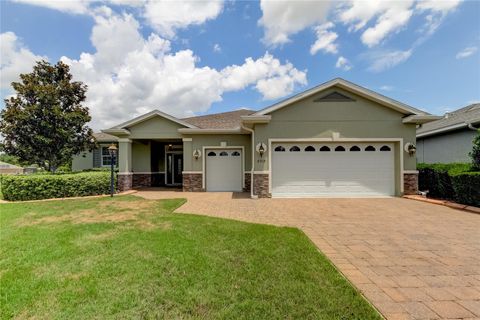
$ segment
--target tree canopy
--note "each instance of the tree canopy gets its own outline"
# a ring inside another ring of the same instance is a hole
[[[473,166],[476,170],[480,170],[480,130],[478,130],[476,135],[473,140],[473,146],[472,150],[469,155],[472,159],[472,162]]]
[[[87,124],[91,119],[88,108],[82,105],[86,98],[87,86],[81,82],[73,81],[70,73],[69,66],[61,62],[54,65],[42,60],[37,62],[31,73],[20,75],[21,82],[11,82],[16,94],[12,97],[5,100],[5,107],[0,113],[0,133],[3,137],[2,149],[7,154],[18,157],[22,162],[35,163],[48,170],[53,171],[60,166],[71,161],[72,156],[84,150],[93,148],[95,142],[92,131]]]

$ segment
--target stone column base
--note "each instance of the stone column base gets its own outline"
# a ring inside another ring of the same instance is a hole
[[[132,184],[133,187],[150,187],[152,184],[152,178],[151,174],[138,173],[134,173],[133,175]]]
[[[404,194],[407,195],[413,195],[418,193],[418,172],[410,172],[408,173],[404,173]]]
[[[251,173],[249,172],[245,172],[244,177],[244,186],[243,191],[246,192],[250,192],[251,188]]]
[[[202,174],[200,173],[183,173],[183,191],[186,192],[201,192],[205,191],[202,186]]]
[[[117,176],[117,188],[119,192],[126,191],[132,189],[133,175],[130,173],[118,173]]]
[[[269,175],[267,174],[254,174],[253,177],[254,178],[253,183],[253,194],[258,196],[260,198],[269,198],[272,196],[269,192]]]

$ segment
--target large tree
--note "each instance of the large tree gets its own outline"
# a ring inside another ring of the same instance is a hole
[[[81,82],[73,81],[70,73],[69,66],[61,62],[53,65],[45,61],[39,61],[33,68],[33,73],[20,74],[21,82],[12,82],[12,86],[16,92],[14,96],[5,100],[6,107],[0,112],[0,133],[3,137],[2,149],[8,154],[18,157],[22,161],[36,164],[50,171],[55,171],[57,167],[69,162],[74,154],[93,147],[95,142],[91,130],[86,124],[91,120],[88,108],[82,105],[86,97],[87,86]]]

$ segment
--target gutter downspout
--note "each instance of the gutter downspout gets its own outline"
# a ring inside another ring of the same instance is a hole
[[[464,122],[467,124],[468,128],[475,131],[480,130],[480,128],[476,128],[470,123]]]
[[[252,149],[252,161],[250,175],[251,173],[250,180],[251,178],[250,185],[250,190],[251,198],[258,198],[253,193],[254,171],[254,160],[255,150],[254,141],[255,143],[254,136],[254,130],[241,125],[241,128],[251,133],[251,137],[252,143],[251,141]]]

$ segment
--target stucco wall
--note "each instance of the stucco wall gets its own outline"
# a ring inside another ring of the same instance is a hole
[[[93,153],[89,151],[85,151],[73,156],[72,161],[72,171],[80,171],[90,169],[94,168],[93,167]]]
[[[464,162],[470,162],[471,160],[467,154],[472,150],[472,141],[477,132],[467,129],[454,131],[439,135],[417,139],[417,159],[419,163],[441,163]]]
[[[193,157],[193,150],[197,149],[203,152],[203,146],[220,146],[222,142],[226,142],[227,146],[244,146],[245,171],[251,171],[251,136],[247,134],[239,134],[237,135],[185,135],[185,138],[192,138],[191,142],[188,141],[184,142],[184,171],[202,171],[202,162],[204,159],[204,153],[197,161]]]
[[[155,117],[140,123],[128,128],[131,133],[129,136],[130,139],[164,139],[181,138],[181,134],[179,134],[177,129],[185,127],[181,125],[164,118],[159,117]]]
[[[132,141],[132,172],[151,172],[151,150],[150,141]]]
[[[268,145],[268,139],[277,138],[303,139],[314,138],[332,138],[332,132],[338,132],[341,138],[403,138],[403,143],[415,143],[415,124],[402,124],[403,114],[340,89],[331,89],[316,96],[307,98],[271,113],[272,118],[269,124],[260,124],[255,126],[255,145],[262,142]],[[356,100],[348,102],[314,102],[315,99],[333,91],[338,91]],[[261,159],[255,153],[255,171],[268,171],[268,154]],[[416,170],[416,159],[404,152],[404,170]]]

